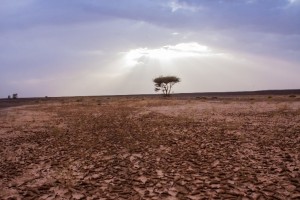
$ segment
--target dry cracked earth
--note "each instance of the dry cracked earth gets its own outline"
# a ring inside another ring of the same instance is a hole
[[[271,99],[264,97],[223,98],[175,99],[114,97],[110,98],[100,97],[67,98],[50,100],[35,100],[33,104],[0,109],[0,199],[119,199],[175,199],[300,199],[300,98],[278,97]]]

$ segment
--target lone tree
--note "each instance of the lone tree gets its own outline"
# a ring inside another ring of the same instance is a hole
[[[170,96],[171,90],[174,84],[180,82],[180,78],[179,78],[175,76],[160,76],[154,79],[153,80],[153,81],[155,85],[155,90],[156,92],[161,91],[163,92],[164,96]]]

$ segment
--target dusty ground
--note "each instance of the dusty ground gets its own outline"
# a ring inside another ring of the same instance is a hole
[[[100,97],[70,98],[50,100],[35,100],[34,104],[0,109],[0,199],[246,199],[300,199],[300,97],[276,97],[258,96],[260,97],[210,98],[171,99],[139,98],[108,98]]]

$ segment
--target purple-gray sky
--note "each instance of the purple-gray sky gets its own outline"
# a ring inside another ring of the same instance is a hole
[[[0,99],[17,92],[20,97],[47,96],[97,95],[120,94],[154,93],[152,78],[161,75],[178,75],[183,81],[174,87],[175,92],[239,91],[244,90],[289,89],[300,89],[300,0],[71,0],[0,0]]]

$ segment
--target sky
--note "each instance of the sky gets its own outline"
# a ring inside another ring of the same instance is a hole
[[[181,78],[181,82],[174,86],[174,93],[201,92],[246,91],[276,89],[300,89],[300,0],[71,0],[0,0],[0,98],[5,98],[13,93],[18,93],[19,97],[68,96],[136,94],[154,94],[153,78],[163,75],[173,75]]]

